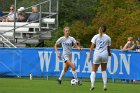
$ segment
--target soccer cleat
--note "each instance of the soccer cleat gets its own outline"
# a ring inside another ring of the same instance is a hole
[[[90,90],[94,90],[94,87],[91,87]]]
[[[107,91],[107,88],[105,87],[102,89],[105,91]]]
[[[77,84],[80,85],[82,85],[82,80],[78,80]]]
[[[62,80],[58,79],[57,78],[58,84],[61,84]]]

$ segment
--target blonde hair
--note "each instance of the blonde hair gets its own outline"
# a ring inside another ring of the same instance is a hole
[[[69,30],[71,28],[67,27],[64,27],[64,32],[66,28],[67,29]]]
[[[134,38],[132,37],[128,37],[128,40],[132,40],[133,42]]]
[[[102,37],[104,32],[106,32],[106,27],[107,26],[103,25],[99,28],[99,36]]]
[[[13,8],[13,10],[15,10],[15,6],[13,4],[12,6],[11,4],[10,9]]]
[[[13,4],[9,7],[11,7],[15,8],[14,4]]]
[[[33,5],[32,10],[33,13],[37,13],[38,11],[38,9],[35,5],[34,7]]]

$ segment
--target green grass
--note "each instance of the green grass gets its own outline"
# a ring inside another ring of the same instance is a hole
[[[36,80],[38,79],[34,80],[25,79],[8,78],[0,78],[0,93],[139,93],[140,91],[140,84],[131,84],[115,83],[108,83],[108,89],[107,91],[103,91],[102,86],[102,82],[95,82],[96,88],[95,86],[95,90],[91,91],[89,90],[90,86],[90,82],[84,82],[83,80],[82,84],[83,84],[82,86],[74,85],[70,85],[70,81],[65,80],[65,81],[62,82],[62,85],[58,85],[58,83],[54,80]]]

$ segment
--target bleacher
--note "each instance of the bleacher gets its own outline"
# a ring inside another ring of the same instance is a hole
[[[26,47],[28,45],[37,44],[41,41],[46,39],[50,39],[52,37],[51,35],[52,31],[56,30],[56,14],[58,13],[54,13],[54,15],[48,14],[47,15],[47,16],[40,17],[40,19],[35,22],[14,22],[16,23],[12,22],[0,22],[0,35],[3,35],[0,38],[0,47],[12,47],[12,45],[10,43],[14,44],[16,47]],[[39,4],[36,5],[39,5],[44,4],[44,3],[43,1],[43,3]],[[45,2],[45,3],[47,3],[49,2]],[[41,15],[43,15],[42,13]],[[8,40],[8,44],[7,42]]]
[[[8,39],[8,40],[13,41],[14,37],[14,31],[15,33],[15,37],[16,43],[20,43],[21,42],[23,46],[19,46],[22,47],[26,47],[26,44],[35,44],[39,43],[39,40],[42,39],[50,39],[51,37],[51,32],[48,31],[53,28],[49,27],[49,24],[55,24],[55,19],[53,18],[45,18],[43,21],[44,24],[45,22],[46,26],[40,27],[40,23],[36,23],[20,22],[16,22],[15,25],[15,31],[14,28],[14,22],[0,22],[0,34],[1,34]]]

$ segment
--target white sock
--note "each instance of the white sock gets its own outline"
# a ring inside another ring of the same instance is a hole
[[[79,80],[77,79],[77,75],[76,71],[72,71],[72,72],[74,79]]]
[[[106,86],[107,84],[107,75],[106,71],[102,71],[102,77],[104,85],[104,88],[108,87]]]
[[[94,87],[94,85],[96,74],[94,71],[92,71],[90,77],[91,83],[91,87]]]
[[[63,69],[60,75],[59,80],[61,80],[65,73],[65,71]]]

